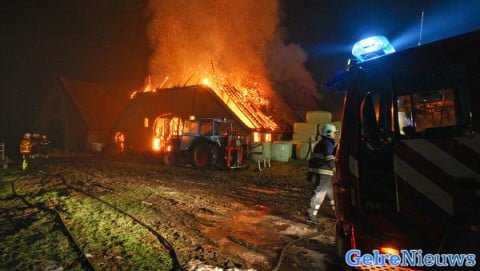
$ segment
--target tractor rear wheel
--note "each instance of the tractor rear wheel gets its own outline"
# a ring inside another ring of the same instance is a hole
[[[210,143],[204,142],[199,142],[194,146],[192,154],[192,163],[195,167],[200,168],[212,167],[216,165],[219,159],[219,154],[218,147],[215,145]]]

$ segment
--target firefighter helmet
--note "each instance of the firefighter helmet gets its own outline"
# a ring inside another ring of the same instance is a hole
[[[330,138],[335,138],[335,137],[334,133],[337,132],[336,126],[332,124],[324,124],[322,127],[321,131],[321,135]]]
[[[25,139],[30,139],[31,137],[31,133],[25,133],[24,136]]]

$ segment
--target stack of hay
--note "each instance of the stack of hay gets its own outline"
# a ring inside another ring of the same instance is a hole
[[[294,133],[291,141],[274,141],[271,145],[271,160],[276,161],[287,162],[291,157],[294,152],[296,155],[296,159],[301,160],[309,159],[312,151],[321,138],[320,133],[323,125],[329,123],[336,126],[339,131],[341,128],[341,122],[338,121],[332,122],[332,113],[325,111],[310,111],[306,113],[306,122],[298,122],[294,123]]]
[[[325,111],[309,111],[306,115],[306,123],[294,123],[294,129],[293,140],[296,141],[296,155],[297,159],[302,160],[309,159],[314,147],[318,143],[321,138],[320,133],[323,125],[329,123],[334,125],[337,127],[337,131],[341,129],[341,122],[332,122],[332,113]]]

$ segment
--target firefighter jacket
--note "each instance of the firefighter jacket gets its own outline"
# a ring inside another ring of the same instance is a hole
[[[317,144],[313,150],[313,152],[309,161],[309,173],[328,175],[333,176],[335,169],[335,157],[336,147],[335,140],[333,139],[322,136],[321,141]]]
[[[20,153],[23,155],[27,155],[31,153],[32,143],[30,139],[27,139],[25,138],[20,141]]]

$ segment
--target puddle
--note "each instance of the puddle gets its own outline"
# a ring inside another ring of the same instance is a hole
[[[282,236],[278,234],[274,228],[274,224],[272,223],[271,208],[263,205],[255,205],[249,208],[237,202],[232,202],[231,206],[233,209],[227,210],[223,216],[197,213],[196,216],[203,220],[200,227],[203,234],[217,244],[222,251],[239,256],[247,262],[253,264],[268,265],[268,257],[255,251],[259,247],[266,246],[271,249],[273,254],[274,247],[278,247],[284,243]]]
[[[282,194],[283,192],[283,191],[276,189],[270,189],[262,188],[254,186],[248,186],[246,187],[242,187],[242,189],[255,192],[259,192],[261,193],[273,195],[278,194]]]

